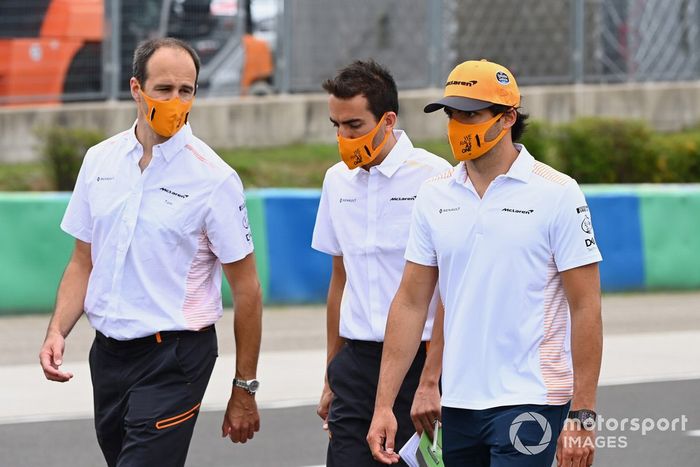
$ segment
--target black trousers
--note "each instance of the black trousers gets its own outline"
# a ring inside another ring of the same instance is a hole
[[[328,366],[327,375],[330,388],[334,394],[328,419],[329,429],[329,443],[327,453],[327,466],[342,467],[384,466],[373,459],[366,440],[373,413],[383,347],[383,343],[348,340]],[[426,355],[426,344],[422,342],[419,350],[402,384],[394,406],[394,411],[399,425],[395,440],[396,452],[402,447],[415,432],[410,416],[410,410],[424,364]],[[402,460],[400,465],[405,465]]]
[[[213,326],[203,331],[162,332],[157,335],[129,341],[119,341],[108,338],[98,332],[91,348],[89,360],[93,387],[96,432],[98,441],[108,466],[130,467],[141,466],[184,466],[199,407],[215,363],[218,351],[216,334]]]

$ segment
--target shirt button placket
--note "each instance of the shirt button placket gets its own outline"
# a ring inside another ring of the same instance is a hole
[[[368,261],[369,307],[369,319],[372,329],[370,330],[373,336],[379,337],[383,335],[383,327],[374,322],[377,318],[382,315],[378,309],[378,284],[377,239],[378,211],[379,184],[381,175],[376,167],[371,167],[369,173],[367,219],[368,220],[366,249]]]
[[[144,175],[139,173],[131,187],[130,193],[126,200],[119,227],[119,231],[113,287],[112,289],[118,296],[121,295],[121,287],[123,278],[124,266],[126,255],[133,238],[143,192],[143,184]]]

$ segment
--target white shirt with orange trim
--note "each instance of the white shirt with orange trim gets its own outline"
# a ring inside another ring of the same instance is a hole
[[[134,127],[89,149],[85,157],[61,227],[68,234],[91,245],[93,268],[89,279],[84,309],[92,326],[107,336],[122,340],[133,339],[168,330],[198,330],[214,323],[222,314],[221,287],[221,264],[241,260],[253,251],[242,184],[236,172],[202,141],[193,136],[189,125],[184,126],[178,133],[164,143],[154,146],[152,160],[142,174],[138,164],[144,150],[136,138]]]
[[[445,340],[442,381],[443,406],[477,410],[502,406],[526,404],[563,405],[571,399],[573,392],[573,372],[571,359],[569,307],[561,281],[560,272],[603,260],[596,244],[589,210],[582,192],[574,180],[535,160],[522,145],[516,145],[520,153],[507,173],[496,177],[481,199],[467,176],[465,165],[460,163],[450,171],[423,184],[418,194],[405,258],[415,263],[439,267],[439,290],[445,306]]]
[[[395,130],[397,142],[382,163],[367,170],[360,168],[350,169],[341,161],[328,170],[324,179],[320,203],[313,235],[312,248],[334,256],[342,256],[346,274],[346,284],[341,305],[339,333],[341,337],[358,340],[383,342],[389,308],[400,282],[405,264],[404,256],[414,202],[421,183],[451,167],[447,161],[422,149],[415,148],[404,131]],[[427,321],[422,336],[423,340],[430,340],[437,297],[437,293],[431,304]]]

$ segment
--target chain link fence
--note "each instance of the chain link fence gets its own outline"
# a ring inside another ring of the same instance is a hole
[[[319,91],[321,82],[335,74],[337,70],[353,60],[373,58],[391,69],[400,88],[422,88],[443,78],[441,52],[449,45],[442,37],[443,22],[443,0],[357,0],[352,2],[341,0],[285,0],[284,7],[283,39],[280,44],[282,55],[278,60],[280,83],[280,90],[294,92]]]
[[[352,60],[373,58],[391,69],[401,89],[440,87],[453,66],[465,59],[485,58],[508,65],[523,85],[700,79],[700,0],[458,0],[4,0],[0,0],[0,105],[46,103],[127,98],[133,48],[148,37],[174,36],[188,41],[201,55],[200,96],[238,95],[247,91],[251,78],[246,71],[250,62],[259,62],[260,48],[246,48],[246,31],[252,33],[272,51],[274,76],[261,76],[262,92],[320,92],[320,83]]]

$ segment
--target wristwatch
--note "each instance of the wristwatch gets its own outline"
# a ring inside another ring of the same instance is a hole
[[[597,415],[595,411],[587,409],[579,409],[581,410],[569,411],[568,418],[571,419],[578,420],[583,428],[588,431],[595,429],[596,423]]]
[[[259,381],[256,379],[246,380],[237,378],[233,378],[233,385],[237,387],[245,389],[250,395],[254,395],[259,388]]]

